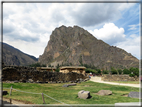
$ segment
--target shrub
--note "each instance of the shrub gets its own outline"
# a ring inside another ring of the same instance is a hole
[[[132,66],[129,70],[131,74],[133,71],[134,76],[137,76],[138,78],[139,74],[139,69],[138,68],[134,68]]]
[[[103,74],[108,74],[110,72],[106,70],[105,71],[104,69]]]
[[[129,74],[130,77],[134,77],[136,75],[134,74]]]
[[[113,74],[117,74],[117,70],[112,67],[111,70],[112,75]]]
[[[119,69],[117,70],[119,74],[122,74],[123,70]]]
[[[123,74],[130,74],[131,73],[128,69],[124,69],[123,72]]]

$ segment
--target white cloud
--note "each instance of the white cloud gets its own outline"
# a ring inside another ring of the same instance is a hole
[[[124,33],[124,29],[123,28],[119,28],[113,23],[107,23],[102,27],[104,28],[96,29],[93,31],[89,30],[90,33],[94,35],[97,39],[101,39],[107,43],[111,45],[113,45],[114,44],[125,40],[125,36],[126,36]]]
[[[140,59],[140,36],[139,36],[135,34],[131,34],[128,39],[127,37],[126,39],[126,35],[124,34],[124,30],[123,28],[119,28],[115,25],[112,23],[108,23],[104,25],[103,28],[97,29],[96,29],[93,31],[89,30],[90,33],[94,35],[97,39],[100,39],[104,41],[110,45],[113,45],[125,50],[126,51],[139,59]]]
[[[134,35],[134,34],[129,36],[132,38],[127,38],[125,41],[117,43],[116,45],[115,43],[116,46],[125,50],[133,55],[139,59],[140,59],[140,36]]]
[[[111,22],[120,18],[121,16],[120,10],[121,11],[132,6],[131,2],[130,4],[124,3],[120,4],[114,3],[116,4],[110,4],[100,3],[102,4],[94,3],[43,3],[45,4],[39,3],[4,3],[3,8],[3,17],[4,33],[3,38],[6,43],[10,44],[23,51],[26,53],[31,54],[37,57],[42,54],[44,49],[48,42],[51,34],[54,29],[62,25],[68,26],[72,26],[77,25],[81,27],[85,27],[86,30],[88,30],[87,28],[91,27],[93,28],[98,25],[103,24],[107,22]],[[123,40],[125,37],[123,28],[120,28],[110,23],[109,24],[104,26],[104,28],[93,31],[91,32],[94,33],[94,32],[98,35],[102,35],[97,38],[103,39],[112,44]],[[106,32],[107,37],[102,33],[100,31]]]
[[[136,30],[140,24],[135,24],[137,25],[130,25],[127,27],[131,27],[127,30]]]

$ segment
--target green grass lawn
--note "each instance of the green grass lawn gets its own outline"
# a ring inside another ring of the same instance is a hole
[[[12,85],[14,89],[15,89],[23,91],[38,93],[42,93],[46,94],[55,99],[65,103],[68,104],[113,104],[121,102],[139,102],[139,99],[135,98],[131,98],[123,96],[121,95],[126,94],[127,94],[131,91],[134,91],[139,92],[139,88],[129,87],[121,86],[117,86],[106,84],[88,81],[86,82],[78,83],[76,86],[62,87],[64,84],[69,84],[67,83],[49,84],[45,84],[27,83],[3,83],[3,88],[10,88]],[[15,99],[25,101],[30,102],[34,104],[43,104],[42,97],[42,95],[40,94],[35,94],[25,93],[13,90],[12,89],[12,94],[10,97],[9,94],[4,96],[3,97]],[[86,100],[78,98],[78,92],[81,90],[90,91],[90,93],[92,97],[91,99],[86,99]],[[100,90],[111,90],[113,94],[114,95],[105,96],[101,96],[94,94],[96,93]],[[49,98],[44,95],[45,103],[48,104],[62,104]],[[8,91],[8,93],[10,93],[10,89],[2,89]],[[85,87],[85,85],[89,85],[89,87]]]

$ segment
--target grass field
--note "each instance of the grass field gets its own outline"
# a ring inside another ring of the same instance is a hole
[[[130,87],[120,86],[116,86],[107,84],[91,82],[92,81],[88,81],[86,82],[78,83],[76,86],[62,87],[64,84],[68,84],[68,83],[50,84],[45,84],[27,83],[3,83],[3,88],[11,88],[9,87],[13,86],[13,88],[18,90],[30,92],[37,93],[42,93],[46,94],[55,99],[65,103],[68,104],[113,104],[123,102],[139,102],[139,99],[135,98],[130,98],[122,95],[128,94],[130,91],[134,91],[139,92],[139,88]],[[12,94],[11,96],[7,95],[3,96],[3,97],[15,99],[33,103],[34,104],[43,104],[42,97],[42,95],[40,94],[34,94],[21,92],[13,90],[12,89]],[[81,90],[90,91],[90,93],[92,97],[91,99],[86,99],[86,100],[78,98],[78,92]],[[113,94],[108,96],[101,96],[94,94],[96,93],[100,90],[111,90]],[[49,98],[44,95],[45,103],[48,104],[62,104]],[[8,91],[8,94],[10,91],[10,89],[2,89]]]

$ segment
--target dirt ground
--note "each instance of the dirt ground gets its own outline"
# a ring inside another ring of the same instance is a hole
[[[92,75],[90,81],[102,83],[114,85],[118,85],[127,86],[140,88],[140,84],[129,84],[119,83],[109,82],[103,81],[102,82],[101,77],[99,77],[95,76],[94,78]]]

